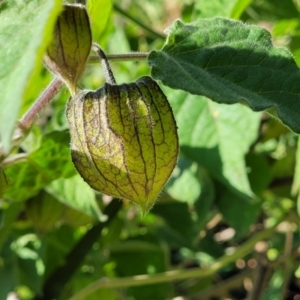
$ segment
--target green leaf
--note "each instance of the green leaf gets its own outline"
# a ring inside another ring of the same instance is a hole
[[[259,27],[245,24],[241,22],[222,18],[199,20],[193,23],[185,24],[180,21],[176,21],[170,30],[166,44],[162,51],[152,51],[149,56],[149,64],[152,68],[152,76],[171,88],[184,90],[192,94],[203,95],[217,102],[231,104],[242,102],[247,104],[255,111],[260,111],[268,109],[273,109],[272,113],[277,113],[282,122],[296,132],[300,133],[299,113],[300,109],[300,87],[297,83],[300,79],[300,72],[291,55],[285,48],[273,48],[269,32]]]
[[[185,202],[189,204],[193,204],[197,200],[200,195],[201,191],[201,187],[197,177],[197,171],[198,167],[197,163],[191,161],[183,158],[180,158],[174,171],[173,170],[173,175],[167,185],[165,191],[173,198],[182,202]]]
[[[94,191],[90,188],[88,184],[84,182],[80,175],[76,175],[72,177],[67,179],[60,178],[54,181],[47,186],[46,190],[57,199],[63,203],[71,207],[88,215],[93,216],[97,218],[101,221],[104,221],[106,218],[101,212],[96,202],[95,195]]]
[[[213,184],[206,171],[198,166],[198,164],[186,158],[180,157],[176,168],[164,191],[168,193],[172,198],[182,202],[186,202],[191,210],[189,211],[194,211],[193,220],[196,221],[197,230],[200,230],[205,224],[208,218],[210,209],[215,197],[215,193]]]
[[[294,1],[286,0],[252,0],[252,5],[250,6],[251,10],[251,16],[255,16],[255,18],[259,20],[270,21],[275,21],[279,19],[299,18],[299,12]]]
[[[203,97],[199,98],[179,91],[171,91],[165,89],[176,119],[181,147],[181,153],[188,157],[207,169],[209,173],[228,187],[239,194],[243,194],[252,197],[252,193],[249,184],[246,169],[244,156],[247,152],[249,147],[256,138],[258,130],[260,116],[251,112],[248,108],[241,105],[231,106],[222,105],[214,103]]]
[[[0,275],[0,287],[1,285],[0,294],[0,299],[7,299],[8,294],[17,286],[19,277],[19,270],[17,264],[17,259],[16,254],[12,251],[11,250],[11,241],[8,241],[4,246],[3,250],[0,252],[1,256]]]
[[[3,246],[11,231],[12,230],[13,224],[23,208],[23,203],[14,202],[16,203],[12,203],[6,208],[2,208],[1,206],[0,214],[1,218],[0,229],[0,248],[1,250]]]
[[[51,33],[56,17],[59,13],[62,5],[60,0],[31,0],[23,0],[19,1],[15,0],[10,0],[8,4],[1,12],[0,39],[0,88],[1,92],[0,105],[0,134],[5,152],[10,148],[10,141],[18,115],[22,100],[25,96],[25,92],[28,86],[35,84],[35,77],[39,76],[39,72],[42,66],[42,56],[51,37]]]
[[[268,285],[263,291],[261,299],[264,300],[270,300],[268,299],[276,300],[280,300],[281,298],[282,291],[282,287],[286,279],[286,275],[287,275],[281,268],[276,270],[275,271],[272,276]]]
[[[155,205],[151,211],[151,213],[155,214],[163,218],[165,222],[163,226],[161,234],[167,236],[164,238],[170,239],[169,243],[186,247],[192,247],[192,242],[198,229],[195,226],[195,222],[193,221],[191,213],[187,204],[186,203],[176,202],[159,202]]]
[[[0,167],[0,199],[2,198],[5,193],[5,190],[6,192],[8,186],[8,182],[5,174],[2,167]]]
[[[231,11],[230,17],[234,19],[239,19],[242,14],[245,10],[252,2],[254,0],[237,0]]]
[[[261,210],[261,202],[257,200],[249,201],[243,201],[243,199],[234,194],[230,190],[224,189],[221,194],[217,201],[217,205],[224,218],[230,226],[234,228],[239,236],[243,235],[249,230],[249,226],[255,222],[257,217]],[[223,189],[220,186],[219,190]]]
[[[56,199],[51,195],[42,190],[37,196],[33,197],[26,201],[25,208],[26,216],[31,222],[36,231],[40,234],[45,233],[54,229],[57,224],[60,220],[62,216],[64,208],[64,205]]]
[[[19,201],[25,200],[35,195],[45,186],[55,179],[62,177],[69,177],[75,174],[76,172],[70,157],[70,150],[68,146],[70,139],[69,135],[67,131],[56,131],[48,134],[43,137],[39,148],[28,155],[26,161],[22,161],[9,166],[5,170],[9,183],[5,196],[7,198]]]
[[[199,18],[206,18],[218,16],[229,17],[233,8],[235,4],[239,0],[219,0],[209,1],[203,0],[199,0],[196,2],[194,14],[194,19]]]
[[[93,41],[99,41],[101,36],[104,32],[108,23],[109,18],[111,14],[112,6],[112,1],[110,0],[89,0],[87,3],[87,8],[90,19],[92,31]]]
[[[298,195],[297,198],[297,210],[299,217],[300,215],[300,139],[298,136],[298,140],[296,154],[296,160],[294,177],[292,187],[291,194],[294,196]]]
[[[37,235],[30,233],[25,233],[14,240],[14,241],[11,245],[11,250],[17,255],[18,259],[18,269],[21,281],[32,290],[40,294],[43,281],[44,268],[44,264],[43,260],[45,259],[44,254],[44,245]]]
[[[205,227],[206,224],[211,216],[210,212],[211,208],[214,203],[215,199],[215,188],[211,178],[210,178],[205,170],[199,168],[198,172],[198,176],[199,180],[201,183],[201,191],[200,196],[197,200],[194,205],[194,209],[196,213],[197,217],[197,229],[200,230]]]
[[[267,160],[263,155],[257,154],[248,154],[246,158],[247,165],[249,172],[248,176],[251,186],[252,189],[255,194],[261,194],[268,186],[272,179],[272,176],[270,167]]]
[[[163,246],[157,238],[148,234],[149,235],[139,236],[126,240],[121,243],[117,244],[110,249],[112,259],[116,264],[115,272],[121,277],[124,276],[131,276],[145,274],[151,274],[160,273],[166,271],[166,264],[167,254]],[[153,299],[162,300],[168,298],[168,283],[160,283],[156,284],[153,284],[149,286],[129,287],[127,291],[127,296],[134,296],[134,299]]]

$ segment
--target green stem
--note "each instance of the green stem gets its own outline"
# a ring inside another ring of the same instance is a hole
[[[116,81],[110,66],[107,58],[103,50],[102,50],[100,46],[95,43],[93,43],[92,46],[92,50],[96,52],[97,52],[98,55],[101,62],[102,67],[104,71],[105,78],[107,83],[112,84],[116,84]]]
[[[116,11],[138,25],[142,28],[149,32],[152,35],[157,38],[165,40],[165,36],[162,34],[152,29],[134,17],[129,14],[125,11],[119,6],[116,4],[114,4],[113,7],[115,11]]]
[[[106,55],[107,60],[112,61],[139,61],[146,60],[149,54],[149,52],[130,52],[132,53],[120,54],[111,54]],[[99,62],[99,56],[90,56],[89,59],[89,63],[94,63]]]
[[[16,154],[8,157],[4,160],[3,159],[2,166],[5,167],[9,167],[7,166],[15,164],[21,161],[26,161],[28,156],[28,154],[26,153],[18,153],[20,154]]]
[[[237,249],[235,253],[229,256],[225,255],[220,258],[207,269],[202,269],[198,268],[190,270],[175,270],[153,275],[140,275],[122,278],[113,279],[107,278],[103,278],[92,283],[68,300],[78,300],[85,299],[90,294],[101,288],[116,288],[137,286],[168,282],[175,280],[181,280],[191,278],[205,278],[211,276],[228,265],[245,256],[252,251],[257,242],[264,240],[271,236],[276,229],[277,225],[276,226],[266,229],[258,233],[247,241]]]
[[[12,140],[10,152],[5,155],[0,144],[0,162],[2,162],[9,153],[23,141],[29,132],[32,126],[39,114],[42,110],[53,98],[63,85],[62,81],[57,78],[55,78],[47,87],[44,91],[29,109],[18,123],[17,129],[15,131]]]

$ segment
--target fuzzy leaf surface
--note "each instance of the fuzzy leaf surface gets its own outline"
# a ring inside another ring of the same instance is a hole
[[[270,33],[264,29],[253,25],[247,25],[239,21],[235,21],[224,18],[214,18],[210,19],[201,19],[189,24],[185,24],[181,21],[176,21],[170,29],[166,43],[162,51],[152,51],[148,58],[149,64],[152,68],[152,76],[171,88],[184,90],[192,94],[203,95],[218,103],[233,104],[243,102],[250,106],[252,110],[257,111],[269,110],[296,133],[300,133],[299,113],[300,109],[300,72],[290,52],[283,48],[277,48],[272,45]]]

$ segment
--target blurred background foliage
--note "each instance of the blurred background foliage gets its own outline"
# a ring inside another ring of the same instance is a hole
[[[170,299],[236,299],[259,300],[300,299],[300,241],[297,202],[300,179],[298,136],[265,113],[255,113],[242,106],[218,105],[205,98],[191,95],[162,86],[172,106],[179,129],[181,152],[177,166],[170,180],[150,213],[142,219],[135,205],[125,202],[117,214],[121,202],[94,192],[77,175],[70,158],[68,125],[65,116],[65,105],[69,95],[65,87],[43,112],[27,138],[5,163],[4,170],[9,185],[0,204],[0,299],[104,299],[108,300],[127,299],[131,300]],[[287,47],[293,54],[296,62],[300,65],[300,2],[296,0],[150,0],[90,1],[88,5],[92,22],[94,40],[100,44],[107,54],[157,50],[163,47],[166,28],[179,18],[187,22],[202,18],[220,16],[237,19],[264,27],[272,33],[274,45]],[[227,186],[216,174],[238,160],[248,174],[248,183],[253,193],[252,199],[244,199]],[[117,83],[130,82],[150,73],[147,62],[111,62]],[[35,79],[35,84],[26,90],[20,113],[20,118],[51,80],[50,73],[43,68]],[[88,65],[79,87],[86,89],[97,89],[104,84],[103,70],[97,62]],[[168,280],[169,272],[151,283],[152,274],[178,270],[177,280]],[[86,290],[87,294],[83,296],[82,289],[102,278],[106,278],[111,285],[105,285],[105,280]],[[148,275],[149,284],[129,276]],[[10,6],[3,0],[0,7],[0,16]],[[194,275],[184,277],[188,270],[196,270]],[[217,122],[215,116],[219,114],[224,117]],[[2,174],[1,178],[3,186],[6,180]]]

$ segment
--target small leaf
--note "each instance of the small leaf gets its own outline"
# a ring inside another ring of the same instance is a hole
[[[47,49],[47,52],[45,56],[44,61],[48,69],[60,77],[65,81],[72,95],[75,95],[77,82],[85,69],[87,59],[89,55],[91,48],[92,39],[90,25],[88,16],[84,6],[78,5],[65,5],[63,11],[59,17],[55,25],[53,38]]]
[[[130,200],[139,205],[144,216],[154,204],[157,197],[169,178],[177,162],[178,146],[177,129],[172,111],[167,99],[155,81],[148,77],[142,77],[133,83],[120,85],[106,83],[103,87],[94,92],[82,91],[68,101],[67,116],[70,126],[72,159],[79,173],[90,186],[99,192],[120,198]]]
[[[186,25],[180,21],[176,21],[171,28],[165,45],[162,51],[152,51],[149,56],[149,63],[152,68],[152,76],[172,88],[181,89],[193,94],[203,95],[216,102],[230,104],[241,102],[246,103],[255,111],[273,109],[273,113],[278,115],[282,122],[296,132],[300,133],[299,113],[300,109],[300,85],[296,83],[300,82],[300,72],[291,55],[286,49],[273,47],[269,32],[257,26],[249,25],[240,22],[222,18],[204,19]]]
[[[69,206],[90,216],[95,217],[101,221],[104,221],[106,218],[101,212],[96,202],[95,195],[94,191],[85,183],[79,175],[76,175],[72,177],[67,179],[60,178],[54,181],[46,187],[47,192],[52,195],[61,202]]]
[[[61,0],[42,0],[22,1],[11,0],[6,1],[7,5],[1,12],[0,37],[0,88],[1,92],[0,105],[0,134],[5,152],[9,151],[10,145],[10,141],[22,101],[24,97],[24,93],[28,85],[35,84],[35,76],[39,74],[43,54],[50,39],[50,33],[55,22],[56,17],[59,13],[61,9]]]

